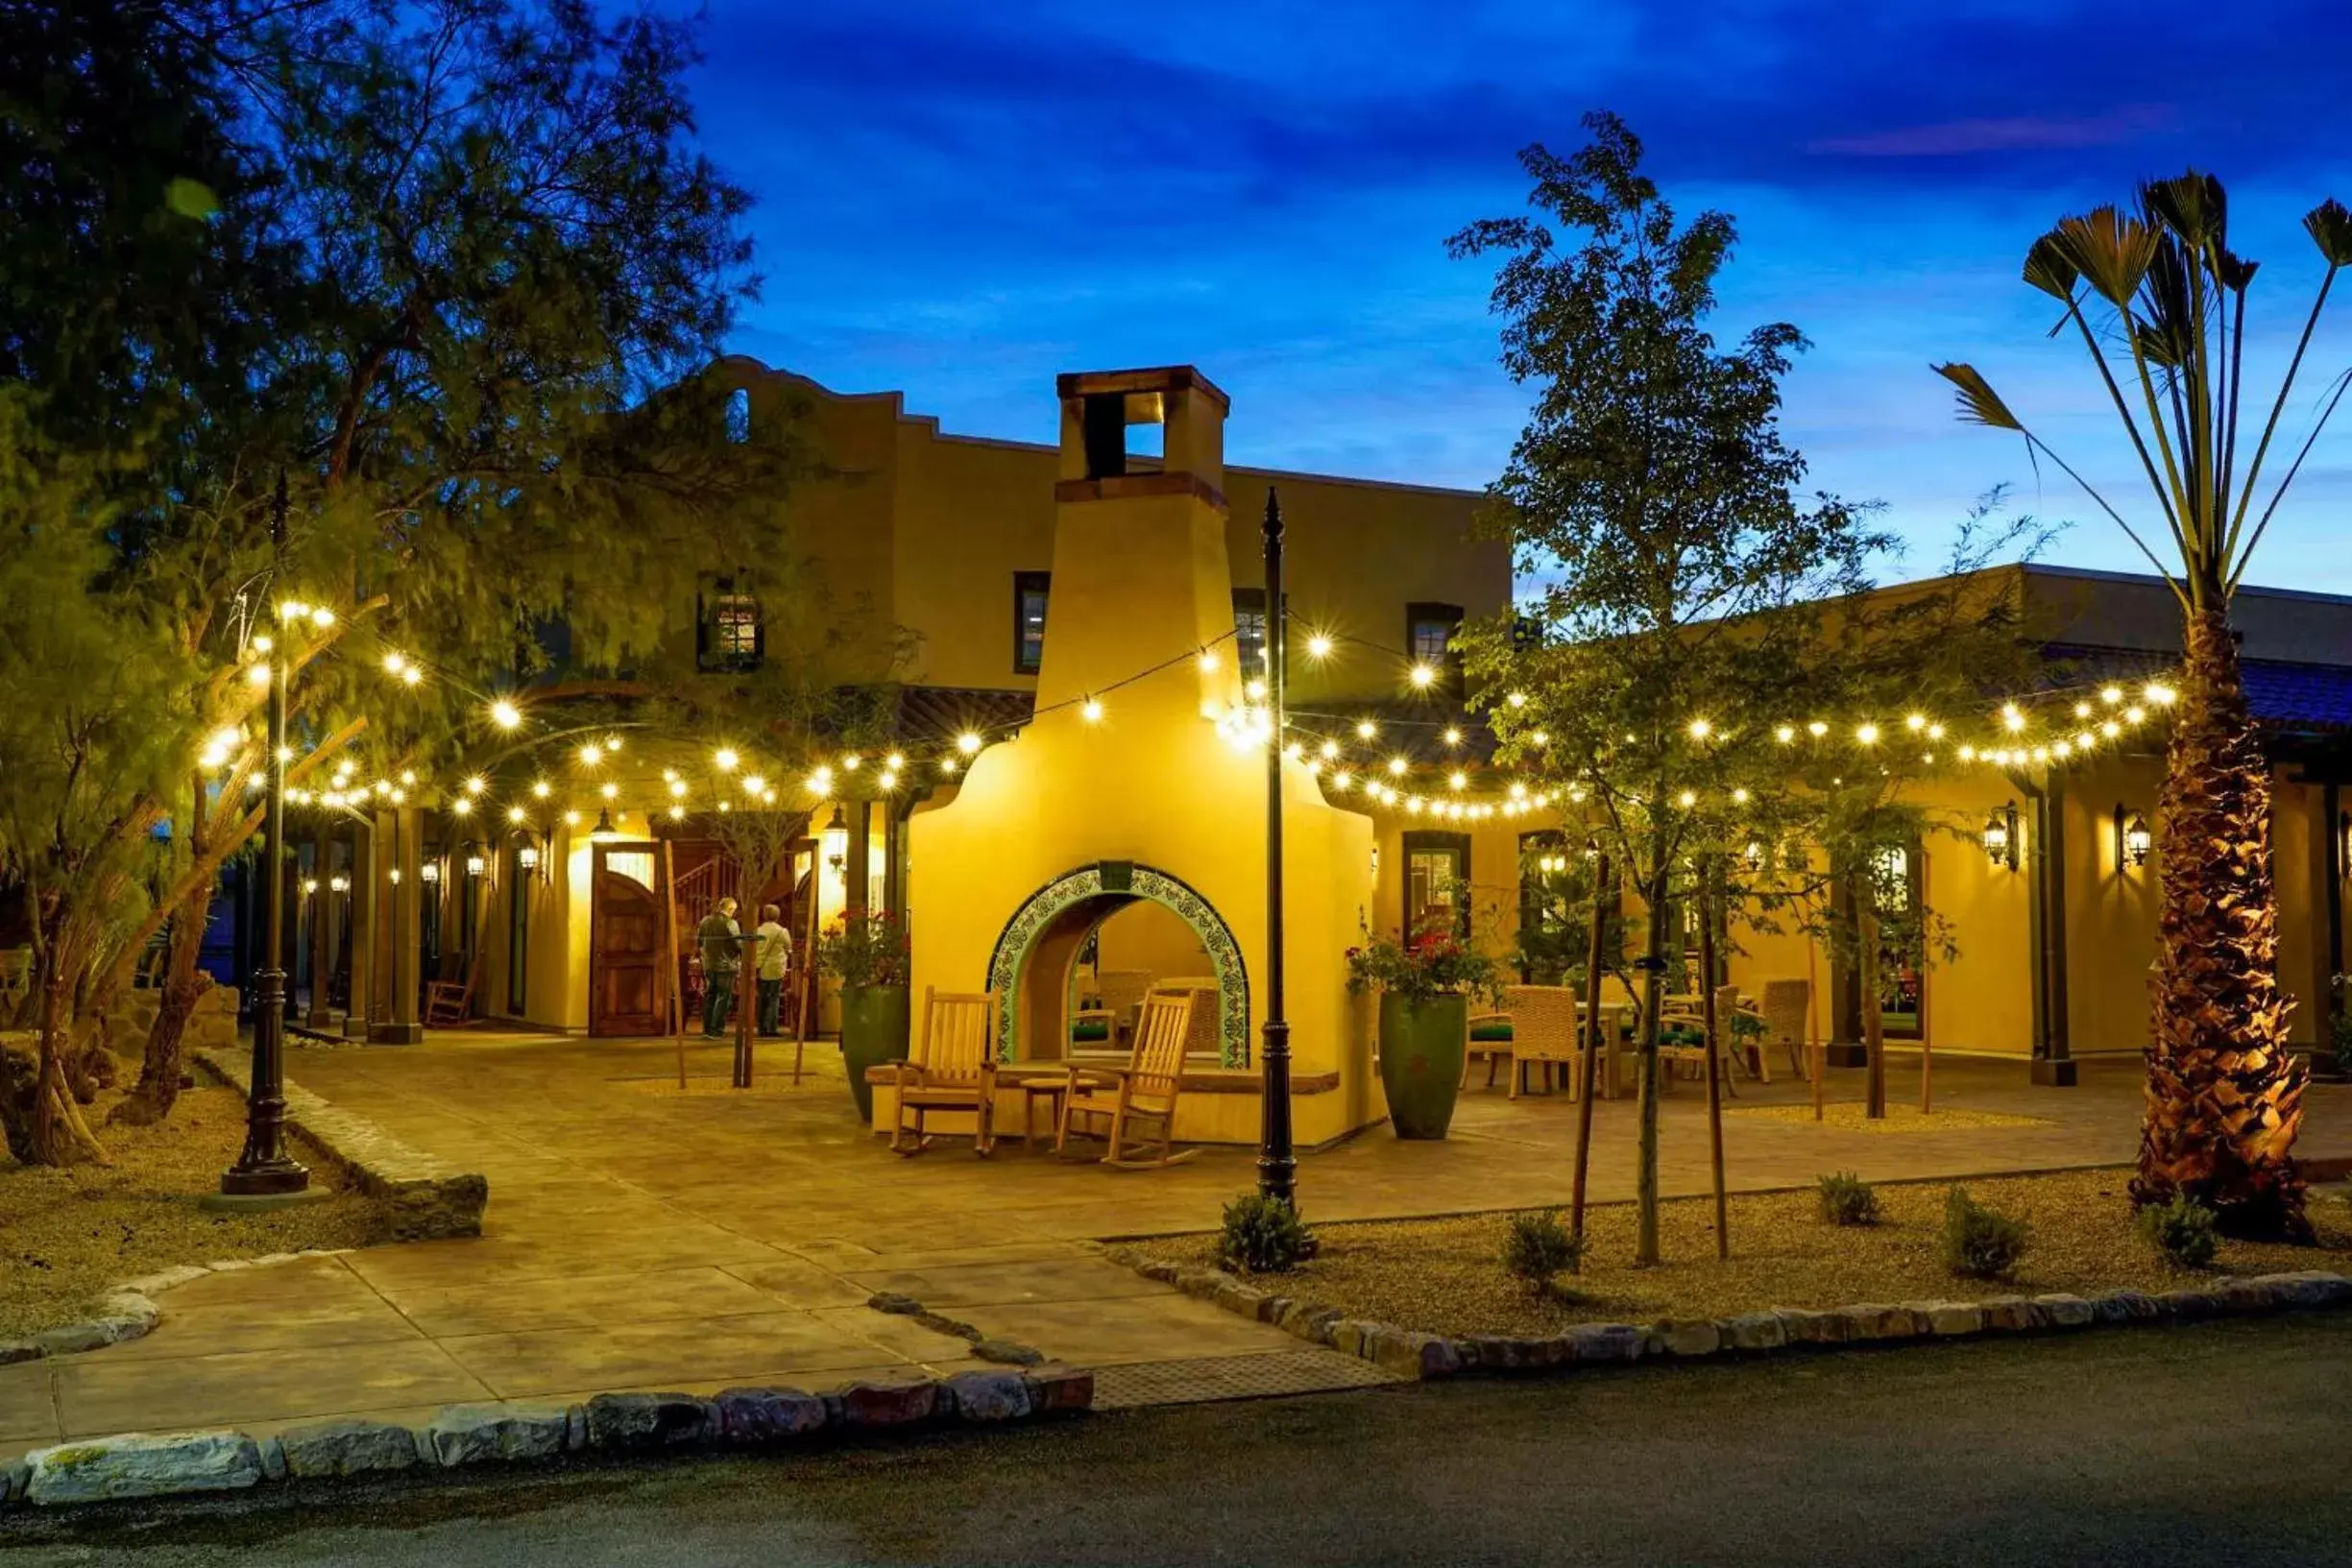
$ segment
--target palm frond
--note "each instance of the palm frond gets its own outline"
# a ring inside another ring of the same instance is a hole
[[[2060,221],[2049,234],[2061,253],[2097,293],[2119,310],[2127,310],[2155,254],[2159,234],[2152,226],[2110,204]]]
[[[2340,201],[2330,198],[2307,214],[2304,225],[2332,270],[2352,264],[2352,212]]]
[[[1971,366],[1955,362],[1931,367],[1934,372],[1955,385],[1959,416],[1963,421],[2027,434],[2024,425],[1979,373]]]

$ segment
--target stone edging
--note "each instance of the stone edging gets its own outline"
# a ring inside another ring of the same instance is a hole
[[[404,1241],[478,1235],[489,1194],[487,1175],[467,1170],[399,1142],[363,1118],[338,1108],[288,1080],[283,1086],[286,1124],[352,1172],[363,1190],[391,1203],[393,1239]],[[193,1060],[222,1081],[250,1094],[250,1058],[246,1053],[197,1050]]]
[[[42,1331],[24,1340],[0,1341],[0,1365],[58,1355],[76,1354],[140,1338],[151,1332],[162,1313],[154,1298],[168,1289],[212,1274],[278,1265],[302,1259],[339,1256],[352,1249],[339,1248],[265,1255],[257,1258],[222,1260],[207,1264],[177,1266],[117,1285],[104,1299],[99,1318]]]
[[[445,1407],[422,1427],[342,1418],[312,1422],[259,1439],[230,1430],[125,1435],[60,1444],[35,1451],[0,1473],[0,1505],[45,1507],[250,1488],[264,1482],[324,1479],[508,1461],[555,1459],[575,1453],[634,1454],[686,1450],[741,1450],[834,1436],[857,1436],[952,1426],[989,1425],[1089,1411],[1094,1398],[1094,1373],[1061,1366],[1025,1371],[970,1371],[940,1378],[854,1381],[815,1393],[788,1387],[730,1387],[708,1399],[677,1393],[598,1393],[582,1404],[469,1404]]]
[[[2227,1278],[2208,1286],[2151,1292],[2122,1289],[2089,1297],[2066,1293],[2000,1296],[1982,1300],[1860,1304],[1818,1311],[1772,1308],[1717,1319],[1574,1325],[1555,1336],[1528,1339],[1483,1335],[1457,1339],[1346,1316],[1337,1309],[1257,1288],[1224,1270],[1185,1267],[1128,1249],[1110,1249],[1105,1255],[1148,1277],[1246,1317],[1273,1324],[1298,1338],[1364,1360],[1409,1379],[1434,1379],[1467,1372],[1517,1373],[1658,1358],[1685,1359],[1975,1336],[2184,1320],[2278,1311],[2352,1307],[2352,1278],[2323,1270]]]

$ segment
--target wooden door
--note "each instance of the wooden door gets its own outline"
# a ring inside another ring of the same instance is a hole
[[[653,846],[598,844],[594,849],[589,1025],[593,1036],[656,1035],[664,1032],[659,979],[662,957],[662,920]]]

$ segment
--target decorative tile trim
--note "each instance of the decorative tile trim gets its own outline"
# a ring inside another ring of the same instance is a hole
[[[1152,900],[1176,912],[1199,937],[1219,981],[1220,1060],[1225,1069],[1247,1068],[1250,1062],[1249,1032],[1249,984],[1246,963],[1236,938],[1208,901],[1182,880],[1151,865],[1133,864],[1128,893]],[[1030,896],[1007,921],[994,947],[987,969],[987,988],[999,995],[999,1056],[1010,1062],[1017,1035],[1019,985],[1037,935],[1077,903],[1104,893],[1100,864],[1088,864],[1061,875]]]

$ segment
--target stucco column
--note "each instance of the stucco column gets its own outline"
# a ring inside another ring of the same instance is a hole
[[[352,925],[350,940],[351,981],[343,1031],[346,1038],[363,1040],[370,1038],[372,1023],[377,1015],[375,987],[377,911],[376,886],[377,863],[374,843],[373,816],[353,822],[347,894]]]
[[[378,814],[378,833],[386,836],[378,848],[387,848],[384,891],[387,906],[385,953],[387,1004],[384,1020],[373,1028],[370,1039],[378,1044],[414,1044],[422,1040],[422,1026],[418,1020],[421,951],[421,813],[414,808],[400,808]]]

